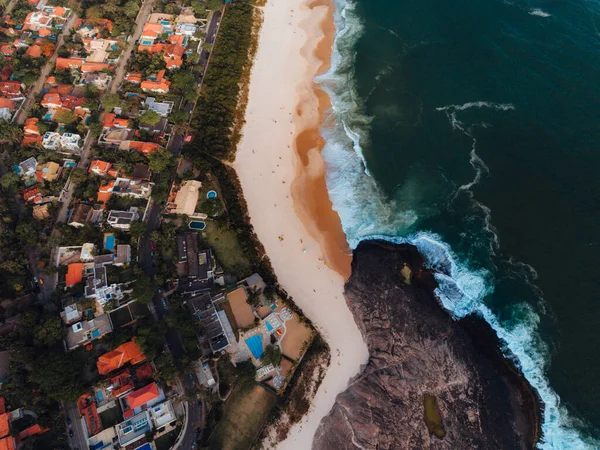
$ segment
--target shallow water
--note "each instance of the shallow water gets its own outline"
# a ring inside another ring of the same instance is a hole
[[[318,79],[331,96],[337,126],[324,128],[328,189],[352,246],[362,239],[378,236],[417,245],[437,273],[440,300],[457,318],[476,311],[495,328],[545,402],[543,448],[569,449],[596,448],[600,418],[600,390],[595,385],[600,376],[600,284],[594,270],[600,266],[600,241],[598,237],[600,185],[597,169],[600,165],[600,87],[599,3],[586,1],[538,2],[486,0],[431,1],[336,0],[336,22],[338,29],[331,71]]]

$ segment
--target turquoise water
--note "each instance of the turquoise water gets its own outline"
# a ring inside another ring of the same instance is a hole
[[[115,250],[114,249],[115,243],[115,239],[113,235],[110,235],[106,237],[105,244],[105,249],[109,251]]]
[[[268,331],[272,331],[273,330],[273,326],[269,323],[271,322],[266,321],[265,323]]]
[[[262,334],[258,334],[246,339],[245,341],[255,359],[260,359],[264,353],[262,343]]]
[[[483,316],[498,333],[545,404],[542,448],[563,449],[600,448],[595,441],[600,423],[600,333],[598,327],[600,286],[595,273],[600,264],[600,242],[598,238],[600,179],[596,173],[600,163],[598,118],[600,114],[600,3],[587,1],[427,0],[336,0],[337,33],[331,71],[317,79],[330,94],[335,115],[334,127],[324,129],[328,190],[352,247],[362,240],[377,237],[416,245],[436,272],[440,300],[456,319],[473,312]]]

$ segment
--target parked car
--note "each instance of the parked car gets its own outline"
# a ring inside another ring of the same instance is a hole
[[[68,435],[69,433],[69,437],[73,437],[74,435],[73,429],[72,431],[70,428]]]
[[[68,415],[66,420],[68,425],[71,425],[71,420],[69,416]]]

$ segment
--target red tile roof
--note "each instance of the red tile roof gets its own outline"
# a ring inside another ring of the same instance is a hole
[[[129,72],[125,77],[125,80],[129,82],[138,84],[141,83],[141,79],[142,75],[139,73],[133,73]]]
[[[40,135],[39,128],[38,130],[37,124],[39,120],[38,118],[28,118],[25,122],[24,126],[24,130],[25,134],[29,134]]]
[[[56,62],[56,66],[55,66],[57,70],[62,70],[72,68],[77,68],[81,67],[84,63],[84,59],[76,58],[57,58]]]
[[[111,167],[111,163],[100,160],[93,160],[90,165],[88,172],[92,173],[92,172],[104,175],[108,173],[108,172]]]
[[[109,69],[111,65],[104,63],[87,63],[87,62],[82,65],[81,69],[82,73],[99,72],[105,69]]]
[[[128,405],[130,409],[134,409],[140,407],[153,400],[160,396],[160,393],[156,384],[157,383],[151,383],[151,384],[137,390],[127,395],[126,400]]]
[[[19,441],[27,438],[32,436],[42,434],[48,431],[49,431],[49,429],[41,427],[38,423],[34,425],[29,427],[24,430],[20,433],[19,434]]]
[[[127,369],[112,377],[108,380],[110,385],[112,386],[112,396],[116,397],[133,389],[134,386],[130,369]]]
[[[136,378],[139,381],[137,382],[146,380],[149,381],[153,379],[153,376],[154,372],[152,366],[149,362],[144,362],[146,363],[141,364],[135,368]]]
[[[21,90],[22,86],[20,81],[5,81],[0,84],[0,92],[3,96],[8,97],[16,97],[21,95]]]
[[[8,413],[4,413],[0,415],[0,437],[3,437],[9,434],[10,430],[10,424],[9,415]]]
[[[121,367],[129,362],[133,365],[143,362],[146,358],[138,345],[134,343],[133,337],[132,341],[125,343],[113,350],[99,357],[97,364],[98,372],[102,375],[107,374]]]
[[[68,265],[68,271],[66,275],[66,286],[69,287],[73,286],[81,282],[83,278],[83,271],[84,263],[73,263]]]
[[[165,46],[165,44],[159,43],[154,43],[156,44],[148,45],[144,45],[142,44],[138,45],[138,52],[145,52],[143,51],[150,53],[158,53],[162,52]]]
[[[12,111],[13,109],[14,111],[15,105],[14,100],[8,99],[4,97],[0,97],[0,108],[7,108]]]
[[[25,200],[25,201],[32,202],[36,202],[41,200],[41,193],[39,189],[36,185],[30,187],[25,189],[22,193]]]
[[[0,450],[15,450],[14,438],[10,436],[9,436],[0,440]]]
[[[79,397],[78,402],[78,407],[79,411],[84,418],[90,435],[95,435],[102,431],[102,426],[97,410],[96,404],[92,397],[88,392]]]
[[[40,46],[36,44],[29,47],[26,52],[26,55],[29,56],[33,58],[38,58],[42,56],[42,51],[41,46]]]
[[[160,149],[160,145],[155,143],[147,142],[133,141],[129,141],[129,149],[137,151],[146,155]]]

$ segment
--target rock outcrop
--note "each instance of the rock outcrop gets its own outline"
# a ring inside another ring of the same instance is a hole
[[[441,306],[433,294],[436,284],[432,275],[424,268],[422,258],[415,247],[404,245],[398,246],[380,242],[362,242],[354,253],[351,277],[346,285],[345,296],[370,350],[370,358],[363,370],[338,397],[329,415],[323,419],[312,442],[314,450],[383,449],[533,449],[540,435],[540,403],[530,386],[515,367],[501,354],[495,332],[482,320],[473,316],[455,322]]]

